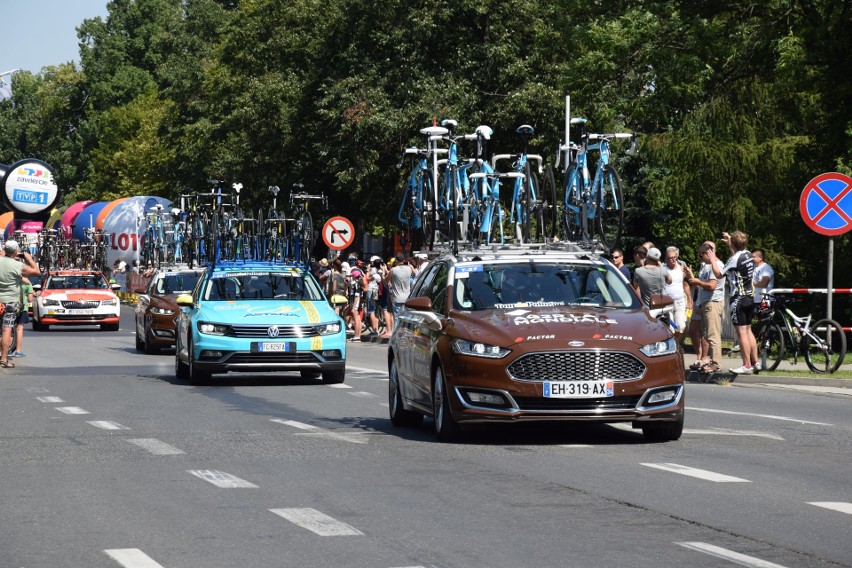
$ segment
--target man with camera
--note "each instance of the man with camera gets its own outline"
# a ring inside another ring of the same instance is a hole
[[[2,320],[2,340],[0,340],[0,368],[12,368],[16,366],[8,360],[8,353],[12,338],[12,333],[16,323],[18,312],[22,307],[20,302],[22,279],[24,277],[36,276],[40,274],[39,268],[28,252],[21,252],[18,243],[13,240],[7,240],[3,248],[3,256],[0,256],[0,303],[3,307]],[[18,256],[22,261],[15,260]]]

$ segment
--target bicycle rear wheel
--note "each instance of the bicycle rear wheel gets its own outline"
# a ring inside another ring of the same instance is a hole
[[[756,340],[759,360],[764,370],[769,371],[774,371],[779,365],[784,356],[785,347],[783,334],[781,328],[776,324],[768,321],[759,323],[754,333]]]
[[[544,241],[550,241],[556,233],[557,202],[555,177],[551,166],[547,166],[544,173],[544,178],[540,190],[539,200],[540,200],[542,215],[542,225],[541,236]]]
[[[307,266],[310,261],[314,242],[314,232],[312,218],[309,212],[305,211],[300,218],[300,241],[299,260]]]
[[[538,179],[528,163],[524,166],[523,192],[521,210],[521,234],[523,243],[527,243],[532,242],[538,222],[535,218],[537,211],[534,203],[538,187]]]
[[[619,175],[612,165],[607,164],[601,171],[601,179],[597,188],[598,202],[596,217],[598,233],[604,246],[610,250],[618,246],[623,226],[623,189]]]
[[[568,166],[565,175],[563,207],[561,219],[562,229],[562,238],[569,241],[588,240],[588,235],[584,235],[583,225],[584,225],[581,189],[582,181],[578,172],[573,164]]]
[[[816,338],[806,334],[804,341],[805,360],[809,368],[816,373],[834,373],[843,362],[846,352],[846,339],[845,334],[840,325],[835,320],[823,319],[814,324],[811,332]]]

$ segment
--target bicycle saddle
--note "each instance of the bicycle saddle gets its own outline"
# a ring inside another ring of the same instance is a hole
[[[476,134],[486,140],[490,140],[490,138],[493,134],[493,130],[488,126],[484,125],[480,125],[475,130]]]
[[[587,119],[577,117],[579,118],[573,118],[570,120],[570,124],[573,125],[578,125],[585,124],[587,121],[588,123]]]
[[[429,136],[442,136],[448,134],[448,129],[443,127],[433,126],[431,127],[424,128],[420,130],[421,134]]]
[[[533,127],[525,124],[520,126],[516,129],[516,133],[525,136],[532,136],[535,131]]]

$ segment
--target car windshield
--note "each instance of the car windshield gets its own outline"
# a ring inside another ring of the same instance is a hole
[[[101,274],[86,274],[84,275],[58,275],[49,277],[45,288],[50,290],[73,289],[109,289],[109,284]]]
[[[206,283],[202,296],[203,300],[225,301],[248,300],[303,300],[316,301],[325,299],[316,280],[310,275],[297,270],[285,272],[224,272],[212,274]]]
[[[512,308],[520,304],[548,306],[577,305],[630,309],[640,307],[637,298],[617,271],[603,264],[560,262],[525,262],[459,265],[455,271],[454,308],[471,311]]]
[[[185,272],[183,273],[165,273],[159,276],[155,284],[155,290],[157,294],[165,295],[168,294],[178,294],[189,293],[195,286],[202,272]]]

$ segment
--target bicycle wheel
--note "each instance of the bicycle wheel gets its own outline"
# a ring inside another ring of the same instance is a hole
[[[601,240],[605,247],[610,250],[618,246],[623,226],[623,188],[618,173],[612,165],[608,164],[601,169],[601,181],[596,181],[597,185],[598,205],[596,213],[597,230]]]
[[[573,165],[570,165],[566,171],[564,184],[565,194],[563,201],[562,221],[562,239],[570,241],[588,240],[588,235],[584,235],[584,223],[581,190],[581,186],[582,182],[579,173]]]
[[[521,198],[521,236],[523,243],[530,243],[534,234],[534,229],[537,223],[533,221],[533,217],[536,213],[535,200],[536,192],[538,188],[538,182],[536,174],[531,169],[528,162],[524,168],[524,177],[522,185],[523,194]]]
[[[314,234],[312,218],[309,212],[305,211],[300,218],[300,243],[299,260],[307,266],[310,261],[310,258],[312,253],[314,240]]]
[[[754,334],[756,339],[758,354],[762,368],[767,371],[773,371],[777,368],[784,357],[785,348],[783,335],[780,326],[770,321],[758,323]]]
[[[811,329],[811,334],[804,336],[804,354],[807,365],[814,373],[834,373],[843,362],[846,352],[846,338],[841,326],[835,320],[823,319],[815,323]]]
[[[547,166],[544,173],[544,178],[540,190],[539,200],[541,204],[542,220],[542,229],[541,233],[543,241],[550,241],[556,235],[557,202],[555,177],[551,166]]]

